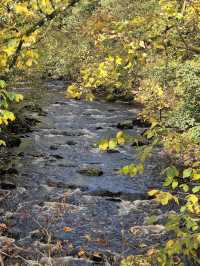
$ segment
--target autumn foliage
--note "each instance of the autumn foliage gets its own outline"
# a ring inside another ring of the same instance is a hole
[[[15,119],[14,114],[9,111],[9,103],[13,101],[18,102],[23,100],[23,96],[6,90],[6,79],[17,69],[26,72],[35,69],[51,75],[70,77],[71,83],[68,87],[66,93],[67,98],[97,100],[103,95],[107,100],[112,101],[119,99],[139,104],[141,108],[138,117],[150,125],[143,136],[149,143],[139,151],[139,164],[131,164],[122,168],[119,173],[133,177],[143,172],[146,159],[150,157],[154,149],[159,146],[171,161],[161,174],[163,178],[163,191],[156,188],[147,193],[158,203],[165,206],[171,203],[176,204],[177,212],[169,217],[166,227],[173,237],[167,240],[165,245],[151,252],[149,256],[134,256],[130,258],[124,258],[121,265],[183,265],[186,259],[199,265],[200,239],[200,205],[199,201],[200,189],[200,63],[199,55],[200,51],[199,41],[200,23],[200,0],[194,0],[168,0],[132,1],[128,0],[82,1],[58,1],[42,0],[20,1],[2,0],[0,8],[0,71],[1,75],[0,86],[1,101],[0,106],[0,125],[5,124]],[[100,152],[116,149],[117,145],[125,145],[133,140],[133,136],[126,136],[121,130],[116,136],[102,140],[98,143]],[[68,232],[72,229],[66,227],[64,232]]]

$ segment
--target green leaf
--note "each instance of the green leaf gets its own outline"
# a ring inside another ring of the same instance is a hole
[[[177,182],[176,180],[172,182],[172,188],[174,189],[178,187],[178,180]]]
[[[120,173],[126,175],[130,174],[129,173],[129,165],[128,165],[124,166],[124,167],[120,169]]]
[[[114,150],[117,146],[117,140],[113,138],[114,139],[110,139],[109,142],[109,148],[110,150]]]
[[[178,177],[179,176],[179,172],[177,168],[174,166],[170,166],[172,167],[169,167],[166,169],[166,173],[167,177],[172,177],[170,178]]]
[[[141,162],[141,164],[133,164],[127,165],[121,168],[119,172],[121,174],[128,175],[132,177],[136,176],[138,174],[142,173],[144,170],[144,166]]]
[[[1,140],[0,141],[0,146],[6,146],[6,145],[5,141]]]
[[[157,220],[157,219],[156,215],[153,215],[147,218],[147,224],[150,225],[154,224]]]
[[[192,192],[195,193],[199,192],[200,190],[200,186],[195,186],[194,188],[193,186]]]
[[[7,99],[5,99],[1,101],[0,106],[2,108],[7,109],[8,108],[8,104],[6,100]]]
[[[108,140],[104,139],[104,140],[99,141],[99,143],[98,143],[100,151],[105,151],[109,148],[109,144]]]
[[[13,92],[8,92],[6,96],[7,96],[10,101],[14,101],[15,100],[16,94]]]
[[[136,175],[137,175],[138,172],[137,167],[135,164],[131,164],[129,167],[129,174],[132,178],[133,177]]]
[[[144,165],[145,164],[141,163],[137,165],[137,169],[138,173],[142,174],[144,171]]]
[[[180,184],[180,188],[182,188],[184,192],[188,192],[189,190],[189,186],[186,184],[182,184],[181,186]]]
[[[193,169],[191,168],[187,168],[189,169],[185,169],[183,172],[183,178],[187,178],[191,176],[193,171]]]
[[[2,89],[6,87],[6,82],[4,80],[0,80],[0,88]]]
[[[167,177],[164,182],[163,185],[163,186],[167,187],[167,186],[171,185],[172,181],[173,183],[173,178],[171,177]]]
[[[186,206],[182,206],[180,209],[181,214],[182,213],[186,211]]]

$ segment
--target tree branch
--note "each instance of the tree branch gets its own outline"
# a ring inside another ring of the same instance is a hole
[[[188,48],[189,50],[198,54],[200,54],[200,47],[192,46],[193,45],[188,45]]]
[[[68,6],[61,9],[60,8],[55,10],[50,14],[44,15],[46,16],[37,22],[24,33],[21,37],[19,41],[19,43],[11,60],[9,64],[9,70],[13,68],[15,65],[22,49],[23,49],[24,42],[23,38],[26,37],[28,37],[37,30],[42,27],[49,21],[53,20],[55,18],[59,15],[65,12],[68,8],[72,7],[77,3],[81,1],[79,0],[72,0]]]

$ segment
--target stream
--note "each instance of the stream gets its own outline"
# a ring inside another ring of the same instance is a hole
[[[167,209],[162,209],[151,199],[147,195],[148,190],[160,186],[162,181],[158,169],[161,162],[156,157],[147,162],[144,173],[136,177],[122,176],[117,171],[123,166],[137,161],[137,148],[129,145],[118,148],[114,151],[101,153],[95,145],[98,140],[115,136],[118,131],[117,124],[136,117],[138,110],[131,105],[119,103],[91,102],[69,100],[65,98],[65,85],[61,82],[46,82],[41,85],[29,86],[22,83],[16,90],[24,93],[25,97],[33,99],[41,106],[43,113],[32,112],[31,116],[39,120],[32,132],[21,134],[21,143],[19,147],[9,148],[7,154],[10,162],[9,169],[1,179],[0,198],[0,223],[6,224],[7,228],[1,231],[0,242],[1,249],[11,256],[4,260],[5,265],[74,265],[78,266],[99,265],[120,265],[120,257],[137,254],[146,254],[151,247],[160,245],[167,237],[163,225],[167,213]],[[141,134],[145,129],[137,126],[124,130],[131,134]],[[154,224],[149,225],[149,219],[152,215],[156,217]]]

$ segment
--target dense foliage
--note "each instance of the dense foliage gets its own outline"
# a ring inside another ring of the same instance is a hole
[[[178,205],[179,213],[170,215],[166,228],[170,232],[174,231],[174,237],[166,242],[165,246],[151,253],[151,258],[131,258],[129,262],[124,261],[122,265],[151,265],[155,263],[162,265],[183,265],[188,260],[195,263],[199,263],[199,251],[200,245],[199,222],[200,207],[199,203],[200,157],[199,146],[200,138],[200,107],[199,103],[200,97],[199,69],[200,65],[198,44],[199,40],[200,18],[200,6],[199,1],[152,1],[126,2],[127,7],[117,1],[114,9],[111,2],[106,7],[101,9],[89,18],[88,25],[93,25],[88,34],[93,40],[96,51],[95,56],[82,66],[80,71],[82,79],[68,87],[67,96],[78,98],[85,96],[90,99],[94,98],[97,92],[103,88],[107,90],[109,98],[116,94],[123,94],[132,93],[135,101],[141,103],[143,107],[139,115],[141,119],[151,124],[144,137],[150,141],[150,145],[146,146],[140,153],[140,164],[125,166],[121,169],[121,173],[128,174],[134,176],[142,171],[146,160],[152,153],[154,147],[161,145],[166,155],[170,157],[172,163],[164,171],[166,178],[163,184],[165,190],[161,191],[156,189],[149,192],[150,196],[154,197],[159,204],[166,205],[173,200]],[[123,144],[130,139],[120,131],[116,137],[109,140],[102,140],[99,145],[101,150],[113,149],[117,145]]]
[[[2,0],[0,7],[0,93],[1,97],[0,108],[0,125],[7,125],[9,121],[14,121],[15,117],[13,113],[8,110],[10,102],[18,102],[23,100],[23,96],[6,90],[6,80],[11,78],[12,69],[15,68],[25,70],[35,64],[38,57],[37,49],[35,49],[35,45],[45,33],[47,28],[53,19],[64,14],[68,9],[76,4],[79,0],[67,1],[22,1]],[[4,141],[1,141],[0,144],[6,145]]]
[[[162,174],[165,178],[162,191],[156,189],[149,191],[149,195],[162,205],[166,205],[173,201],[177,206],[178,212],[170,216],[166,226],[172,236],[164,246],[151,251],[146,257],[135,256],[122,260],[122,265],[185,265],[186,260],[192,263],[199,263],[200,247],[200,232],[199,228],[200,214],[199,194],[200,190],[200,78],[199,42],[200,22],[200,2],[196,0],[166,0],[132,1],[128,0],[76,1],[16,1],[4,0],[0,7],[0,69],[2,77],[8,76],[13,67],[26,71],[27,67],[31,67],[32,72],[40,72],[41,76],[66,77],[72,81],[67,90],[67,97],[78,99],[85,98],[90,101],[103,95],[109,100],[122,99],[140,103],[141,109],[138,117],[151,125],[143,136],[150,144],[142,148],[139,153],[140,163],[124,166],[119,172],[132,176],[142,172],[145,166],[145,160],[151,155],[154,147],[161,146],[166,157],[171,161]],[[14,115],[8,111],[8,101],[18,101],[22,99],[21,95],[10,93],[5,90],[5,83],[2,79],[0,83],[1,95],[1,111],[0,124],[14,120]],[[123,132],[119,132],[116,137],[107,140],[103,140],[98,144],[101,151],[113,149],[118,145],[122,145],[132,140],[133,136],[126,136]],[[38,65],[33,66],[38,61]]]

